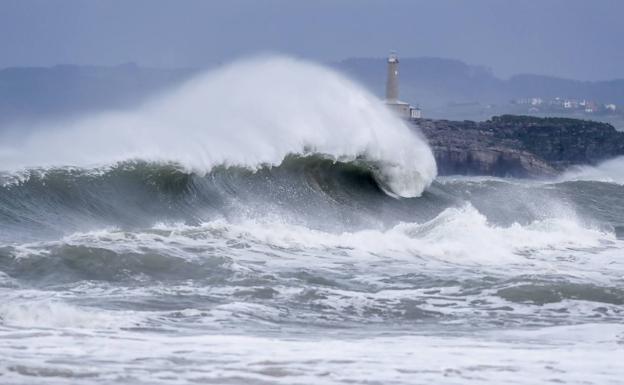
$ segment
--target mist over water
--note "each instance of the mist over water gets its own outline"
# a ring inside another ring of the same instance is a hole
[[[579,181],[583,180],[588,181],[598,181],[610,183],[624,184],[624,157],[620,157],[606,161],[596,166],[582,166],[573,168],[564,174],[561,178],[561,180],[575,181]]]
[[[624,332],[624,187],[620,180],[620,160],[573,171],[554,181],[438,176],[431,151],[419,135],[353,82],[317,65],[280,57],[248,60],[203,75],[132,113],[109,113],[74,122],[50,122],[25,138],[3,141],[0,156],[0,348],[0,383],[158,384],[199,383],[270,384],[418,383],[499,384],[513,378],[516,383],[617,383],[624,374],[620,362]]]

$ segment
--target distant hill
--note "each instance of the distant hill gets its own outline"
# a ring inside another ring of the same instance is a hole
[[[142,68],[130,63],[113,67],[62,65],[50,67],[10,68],[0,70],[0,126],[17,121],[39,120],[57,117],[63,117],[103,110],[130,108],[150,96],[158,93],[192,76],[196,71],[188,69],[177,69],[171,70]]]
[[[460,61],[454,60],[434,58],[400,58],[400,86],[401,98],[412,103],[418,103],[427,108],[431,108],[450,103],[460,103],[506,99],[504,82],[494,76],[492,71],[485,67],[468,65]],[[335,68],[365,85],[379,96],[383,96],[386,76],[386,58],[352,58],[332,64]]]
[[[496,77],[491,69],[483,66],[470,65],[457,60],[436,58],[401,58],[400,67],[401,97],[407,101],[420,104],[426,108],[434,108],[449,104],[486,103],[506,103],[513,99],[533,97],[553,98],[557,97],[581,99],[590,99],[605,103],[613,103],[624,106],[624,79],[598,82],[586,82],[546,76],[528,74],[514,76],[509,79],[501,79]],[[331,64],[337,69],[364,84],[379,96],[383,95],[386,62],[385,58],[352,58]]]
[[[511,95],[516,98],[539,96],[546,98],[562,97],[576,99],[586,99],[593,100],[604,103],[612,103],[624,107],[624,79],[592,82],[586,81],[579,81],[545,76],[525,74],[514,76],[505,82],[506,87]]]
[[[167,90],[198,73],[200,69],[163,69],[143,68],[131,63],[112,67],[63,65],[35,68],[11,68],[0,70],[0,129],[7,127],[10,123],[79,115],[103,110],[132,108],[149,97]],[[624,111],[624,80],[597,82],[586,82],[535,75],[520,75],[507,79],[498,79],[488,67],[469,65],[457,60],[434,58],[401,58],[401,99],[422,106],[426,117],[458,119],[487,120],[493,115],[508,113],[527,114],[527,108],[509,105],[512,99],[535,97],[551,98],[556,96],[581,99],[585,98],[603,102],[615,103]],[[378,96],[383,97],[386,72],[386,58],[351,58],[329,65],[366,86]]]

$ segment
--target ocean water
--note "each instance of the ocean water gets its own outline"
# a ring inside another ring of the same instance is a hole
[[[621,384],[624,372],[624,159],[572,170],[555,180],[527,180],[474,177],[437,177],[432,153],[418,132],[396,119],[359,86],[319,66],[286,58],[261,58],[236,64],[201,77],[137,110],[45,125],[20,141],[4,141],[0,151],[0,359],[0,384],[491,384],[512,383]]]

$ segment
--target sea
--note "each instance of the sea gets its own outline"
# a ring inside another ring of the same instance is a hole
[[[576,167],[552,179],[520,179],[479,176],[438,176],[432,152],[418,130],[393,116],[374,96],[348,78],[318,65],[285,56],[247,59],[203,75],[131,111],[112,111],[63,121],[41,122],[21,136],[13,132],[0,142],[0,384],[18,384],[623,384],[624,372],[624,157],[594,166]]]

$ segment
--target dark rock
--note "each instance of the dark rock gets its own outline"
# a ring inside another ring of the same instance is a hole
[[[619,132],[609,124],[582,120],[561,118],[543,118],[505,115],[496,117],[484,122],[435,120],[422,119],[413,122],[427,138],[436,158],[440,175],[461,174],[524,177],[544,177],[553,176],[573,165],[590,165],[624,154],[624,132]]]

